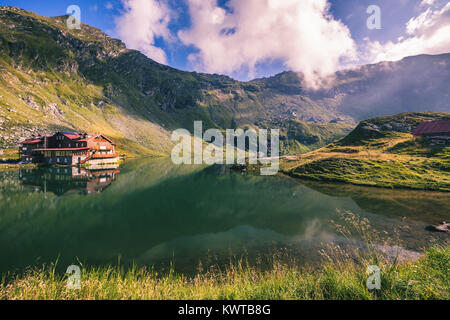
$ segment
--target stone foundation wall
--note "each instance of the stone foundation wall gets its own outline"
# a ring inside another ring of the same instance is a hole
[[[79,163],[79,161],[82,161],[88,157],[86,156],[85,156],[65,157],[59,156],[61,157],[58,157],[44,158],[44,162],[47,164],[56,165],[66,165],[71,166],[80,164]],[[58,161],[59,158],[59,163]]]
[[[90,159],[88,162],[89,165],[93,165],[108,164],[114,164],[119,162],[119,157],[115,157],[117,158],[113,158],[95,159]]]

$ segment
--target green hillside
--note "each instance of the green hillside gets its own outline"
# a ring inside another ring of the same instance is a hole
[[[351,133],[346,137],[342,139],[316,151],[283,161],[282,167],[284,172],[295,177],[323,181],[331,181],[390,188],[405,188],[450,191],[450,147],[445,145],[431,145],[428,141],[414,138],[410,132],[416,128],[420,122],[433,120],[450,119],[450,113],[404,113],[394,116],[377,118],[364,121]]]
[[[193,120],[203,120],[205,130],[209,128],[229,129],[250,127],[280,129],[282,137],[281,146],[284,154],[304,153],[324,146],[328,143],[349,133],[359,121],[374,116],[407,111],[448,111],[450,71],[441,67],[450,62],[450,54],[406,58],[401,61],[365,66],[350,70],[337,72],[331,82],[318,91],[310,90],[304,83],[302,75],[294,72],[284,72],[273,77],[244,82],[236,81],[226,76],[181,71],[155,62],[137,51],[127,49],[121,41],[111,38],[96,28],[83,24],[81,30],[69,30],[66,25],[67,17],[45,17],[14,7],[0,7],[0,148],[15,147],[20,140],[33,134],[62,130],[99,131],[117,141],[122,152],[133,154],[167,154],[171,149],[170,134],[173,129],[186,128],[192,132]]]
[[[139,154],[171,151],[170,131],[179,128],[192,129],[194,120],[203,120],[204,127],[225,129],[249,126],[256,127],[267,126],[273,128],[275,120],[280,120],[282,116],[270,117],[262,98],[264,88],[256,83],[242,83],[225,76],[200,74],[180,71],[154,62],[137,51],[127,49],[121,41],[110,38],[99,30],[84,24],[81,30],[68,30],[65,23],[67,17],[46,18],[14,7],[0,7],[0,147],[14,147],[19,140],[32,134],[58,130],[100,131],[118,142],[124,152]],[[299,142],[303,137],[297,134],[292,142],[288,129],[284,135],[287,139],[285,149],[288,153],[291,145],[297,150],[309,151],[347,133],[352,126],[321,123],[317,127],[312,123],[305,126],[309,128],[307,138],[314,142],[310,145]],[[327,114],[322,110],[313,110],[317,113]],[[326,131],[326,136],[322,137],[321,131]]]

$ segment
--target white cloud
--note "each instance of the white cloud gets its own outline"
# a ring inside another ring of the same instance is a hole
[[[142,52],[152,59],[160,63],[167,64],[167,59],[166,54],[163,49],[155,46],[155,42],[156,38],[160,37],[167,41],[173,41],[173,36],[169,30],[168,25],[173,14],[172,10],[163,2],[158,0],[121,0],[124,8],[124,13],[116,19],[116,31],[120,38],[126,43],[128,47]]]
[[[115,8],[114,7],[112,3],[111,2],[107,2],[105,5],[105,7],[107,10],[111,10]]]
[[[399,60],[407,56],[423,54],[437,54],[450,52],[450,1],[437,7],[435,2],[425,0],[421,4],[434,5],[421,12],[418,16],[411,18],[406,25],[406,32],[408,36],[400,38],[395,42],[390,41],[384,44],[377,42],[368,42],[370,60],[374,62],[383,61],[387,60],[392,61]]]
[[[423,0],[420,4],[421,8],[422,6],[426,6],[433,5],[434,4],[434,0]]]
[[[417,5],[418,14],[407,22],[404,35],[386,43],[365,39],[358,52],[347,25],[335,19],[330,13],[328,0],[228,0],[226,9],[217,5],[218,0],[184,0],[188,6],[191,24],[188,29],[179,31],[177,37],[171,33],[168,25],[176,19],[177,13],[169,7],[168,0],[122,0],[124,10],[121,16],[116,19],[116,33],[131,48],[139,50],[151,58],[161,63],[167,64],[166,52],[156,45],[156,39],[161,38],[168,44],[178,40],[186,46],[192,46],[198,50],[187,57],[195,71],[233,75],[248,72],[248,77],[253,77],[258,66],[274,60],[282,61],[286,68],[303,73],[309,85],[318,86],[321,78],[353,63],[361,63],[399,60],[406,56],[450,52],[450,2],[446,0],[424,0]]]
[[[200,71],[231,74],[237,71],[250,69],[250,77],[258,63],[273,59],[278,59],[284,62],[286,66],[295,71],[302,72],[309,84],[315,84],[319,76],[324,76],[336,71],[343,59],[351,59],[355,57],[355,45],[348,28],[341,22],[336,20],[328,13],[329,5],[327,0],[230,0],[227,5],[230,10],[226,10],[218,6],[216,0],[187,0],[192,24],[190,29],[179,31],[178,36],[185,45],[192,45],[199,49],[198,53],[190,55],[189,59],[196,69]]]

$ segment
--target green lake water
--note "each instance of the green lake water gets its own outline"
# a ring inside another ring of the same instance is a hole
[[[300,181],[282,176],[267,177],[243,175],[223,167],[175,166],[168,159],[152,160],[128,161],[119,168],[89,171],[73,168],[24,169],[0,173],[0,273],[19,272],[29,267],[57,261],[62,271],[72,264],[99,265],[113,264],[148,266],[163,270],[173,265],[176,271],[192,273],[202,266],[226,264],[242,257],[252,264],[274,254],[285,254],[305,264],[319,263],[321,258],[319,251],[331,243],[344,243],[349,242],[334,231],[332,220],[338,219],[338,211],[350,211],[370,221],[373,230],[385,236],[391,246],[399,246],[413,253],[431,245],[449,240],[448,234],[435,233],[425,230],[426,226],[450,219],[450,195],[443,193],[356,187],[342,184],[328,184]]]

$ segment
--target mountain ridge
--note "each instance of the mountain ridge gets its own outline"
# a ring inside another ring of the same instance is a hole
[[[50,18],[17,8],[0,7],[0,69],[2,73],[0,80],[0,131],[2,135],[0,146],[12,146],[22,138],[33,133],[62,129],[85,131],[100,131],[114,139],[124,147],[124,151],[147,154],[150,150],[167,153],[171,150],[170,133],[173,129],[184,128],[192,131],[194,120],[203,120],[204,128],[233,129],[238,127],[269,128],[277,127],[281,129],[283,139],[281,143],[283,153],[306,152],[325,145],[337,138],[343,137],[361,120],[370,113],[371,107],[368,103],[360,105],[372,81],[377,84],[385,73],[371,73],[364,79],[363,72],[347,71],[336,74],[338,82],[330,89],[312,92],[303,88],[297,73],[285,72],[266,79],[241,82],[226,76],[182,71],[157,63],[135,50],[127,49],[122,41],[109,37],[99,29],[83,24],[81,30],[68,30],[64,16]],[[439,99],[430,111],[445,111]],[[430,91],[429,96],[436,97],[436,91],[446,90],[441,87]],[[450,61],[449,53],[440,58],[440,63]],[[449,81],[450,77],[447,71],[439,80]],[[384,106],[382,98],[377,109],[393,108]],[[417,108],[400,103],[400,109]],[[381,116],[384,111],[373,111]]]

